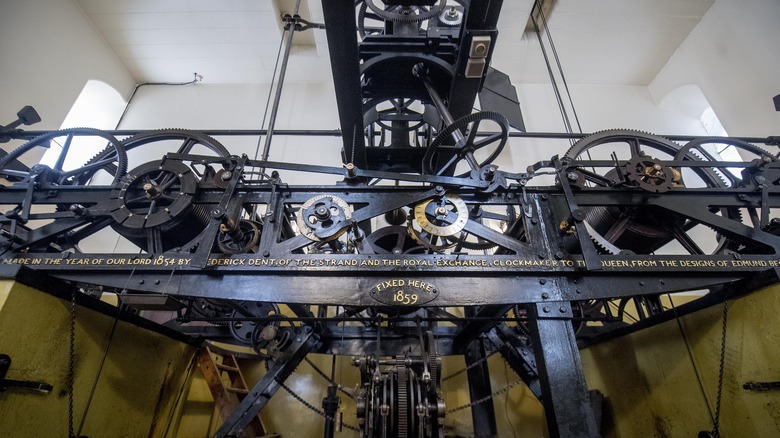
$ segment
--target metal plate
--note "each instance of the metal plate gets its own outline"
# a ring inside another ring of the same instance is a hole
[[[400,278],[381,282],[371,288],[369,294],[375,300],[383,304],[394,306],[419,306],[430,302],[437,298],[439,293],[438,289],[431,283],[422,280],[411,278]]]

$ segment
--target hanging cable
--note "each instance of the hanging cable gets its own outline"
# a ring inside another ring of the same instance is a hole
[[[568,133],[573,133],[563,102],[556,80],[541,36],[541,31],[532,13],[531,18],[540,46],[553,90],[563,122],[565,131]]]
[[[542,6],[539,0],[535,0],[531,13],[530,18],[537,36],[550,80],[562,120],[567,133],[574,133],[574,127],[572,123],[572,117],[579,133],[582,133],[582,128],[579,120],[562,66]],[[557,80],[551,59],[542,37],[542,30],[546,33],[547,39],[553,59],[565,91],[566,98],[565,100]],[[569,142],[573,146],[574,140],[570,139]],[[571,110],[572,116],[569,115],[569,107]],[[537,18],[537,14],[541,24],[541,28]]]
[[[541,6],[539,9],[539,14],[542,20],[543,26],[549,42],[561,79],[563,85],[568,99],[569,105],[572,111],[579,133],[583,133],[579,120],[568,85],[557,51],[548,26],[548,22]]]

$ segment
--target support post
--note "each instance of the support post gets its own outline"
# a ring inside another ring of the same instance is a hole
[[[593,413],[572,325],[570,320],[573,316],[569,302],[542,302],[528,305],[532,338],[540,380],[544,407],[550,437],[571,438],[600,437]]]
[[[468,369],[467,373],[470,397],[472,401],[478,400],[491,395],[491,390],[490,377],[487,362],[482,360],[487,356],[485,350],[481,337],[469,343],[465,350],[465,360],[467,367],[479,361],[483,361],[479,364]],[[497,437],[497,429],[494,406],[491,399],[489,401],[472,406],[471,410],[475,436],[475,438],[480,438]]]
[[[314,349],[318,342],[318,336],[314,334],[311,327],[304,326],[294,339],[293,343],[286,354],[276,360],[274,364],[253,388],[249,392],[230,417],[226,419],[213,437],[218,438],[239,437],[251,420],[262,410],[284,381],[304,359],[308,353]]]

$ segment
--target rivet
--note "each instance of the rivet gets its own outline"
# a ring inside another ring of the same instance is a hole
[[[544,313],[548,313],[550,312],[550,308],[546,306],[544,308],[543,306],[543,311]]]
[[[542,285],[546,284],[547,280],[543,278],[539,280],[539,284]]]
[[[549,294],[545,292],[541,295],[543,299],[547,299],[549,298]],[[540,282],[541,284],[541,279]]]

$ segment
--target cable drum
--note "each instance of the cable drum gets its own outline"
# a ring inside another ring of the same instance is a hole
[[[180,162],[168,160],[146,163],[133,170],[117,184],[111,195],[109,206],[114,222],[111,228],[146,252],[163,252],[179,247],[183,247],[196,238],[207,225],[210,219],[209,208],[204,205],[200,205],[192,203],[197,187],[198,179],[188,166]],[[158,233],[161,248],[152,248],[150,243]]]

